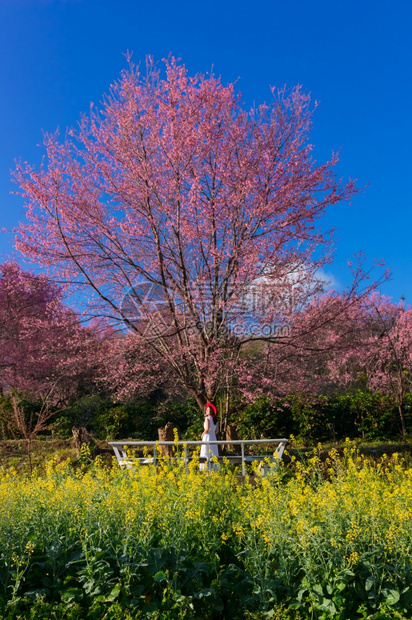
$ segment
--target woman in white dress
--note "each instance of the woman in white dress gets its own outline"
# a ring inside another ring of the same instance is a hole
[[[216,407],[210,403],[206,403],[205,410],[204,430],[202,434],[202,440],[207,441],[216,441],[217,415]],[[214,444],[208,445],[204,442],[201,447],[200,457],[206,458],[209,454],[210,459],[214,456],[219,456],[218,445]],[[200,469],[203,470],[208,469],[208,462],[204,462],[200,464]],[[211,465],[211,469],[219,469],[219,465],[212,463]]]

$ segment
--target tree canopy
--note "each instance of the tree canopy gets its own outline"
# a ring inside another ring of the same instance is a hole
[[[272,101],[246,111],[233,84],[225,85],[214,74],[189,76],[184,66],[173,58],[166,59],[164,76],[149,58],[145,75],[131,62],[105,98],[100,109],[92,105],[89,114],[61,140],[58,134],[45,137],[46,160],[39,170],[25,163],[18,166],[15,176],[27,201],[27,221],[18,228],[17,247],[32,259],[49,269],[70,287],[82,287],[90,291],[92,313],[125,323],[134,335],[137,349],[143,342],[157,362],[168,367],[185,390],[196,399],[200,407],[213,397],[229,371],[235,373],[250,342],[281,344],[300,341],[299,327],[293,328],[295,317],[322,288],[317,271],[332,259],[332,234],[322,231],[318,222],[329,206],[351,198],[356,190],[353,182],[342,183],[334,174],[337,155],[321,165],[314,160],[309,140],[312,110],[310,99],[300,88],[272,90]],[[352,304],[364,275],[357,272],[344,303]],[[284,324],[293,329],[278,332]],[[305,329],[316,329],[316,321]],[[374,288],[370,283],[364,293]]]

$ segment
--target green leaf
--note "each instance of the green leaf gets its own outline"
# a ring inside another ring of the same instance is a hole
[[[349,569],[345,569],[343,572],[344,575],[348,577],[355,577],[355,573]]]
[[[204,598],[210,597],[214,595],[215,595],[215,591],[213,589],[207,588],[209,589],[204,589],[195,594],[195,598],[199,599]]]
[[[319,584],[315,584],[312,589],[317,595],[322,596],[323,596],[323,589],[321,585]]]
[[[326,611],[331,615],[335,615],[337,610],[335,605],[332,600],[324,598],[323,599],[320,605],[320,609]]]
[[[398,603],[400,599],[400,593],[398,590],[390,589],[384,589],[383,591],[382,589],[382,594],[385,598],[385,603],[389,605],[394,605]]]
[[[307,589],[301,589],[300,591],[299,589],[297,596],[297,600],[301,603],[304,595],[307,591]]]
[[[376,582],[375,578],[368,576],[365,582],[365,590],[368,591],[373,587]]]
[[[69,603],[76,602],[80,601],[83,597],[83,590],[78,588],[69,588],[62,594],[61,598],[63,602]]]
[[[162,581],[167,580],[167,578],[166,574],[162,571],[158,571],[154,576],[154,580],[157,582],[161,582]]]
[[[106,598],[106,601],[111,602],[115,600],[119,595],[121,591],[121,583],[120,585],[119,583],[115,585],[109,594]]]
[[[93,579],[89,579],[91,580],[85,581],[84,586],[84,590],[86,593],[87,594],[91,594],[96,585],[96,581]]]

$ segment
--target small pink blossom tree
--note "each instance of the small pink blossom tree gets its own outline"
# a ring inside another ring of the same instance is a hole
[[[379,390],[394,397],[398,408],[401,432],[404,436],[407,432],[404,412],[405,402],[405,395],[412,387],[412,310],[410,306],[405,307],[402,300],[396,305],[388,297],[375,293],[370,295],[363,309],[363,315],[359,317],[358,332],[363,336],[352,343],[352,347],[348,346],[343,356],[331,356],[330,367],[333,375],[343,384],[353,381],[362,373],[366,378],[367,384],[372,390]]]
[[[45,431],[57,409],[67,403],[68,398],[75,393],[79,382],[90,376],[89,352],[94,339],[90,330],[82,328],[75,313],[63,305],[61,290],[43,276],[25,271],[16,263],[8,262],[0,266],[0,392],[11,399],[12,406],[6,421],[8,428],[25,439],[31,468],[31,449],[33,440],[39,432]],[[38,402],[39,406],[27,417],[21,402],[25,397]]]

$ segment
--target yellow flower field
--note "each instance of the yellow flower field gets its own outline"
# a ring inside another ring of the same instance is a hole
[[[200,472],[196,460],[191,463],[188,476],[181,465],[165,460],[156,470],[150,465],[124,471],[99,465],[75,469],[70,462],[49,464],[46,472],[28,479],[11,471],[1,473],[0,487],[0,618],[51,617],[52,606],[59,609],[59,618],[320,618],[406,618],[412,616],[412,472],[398,456],[375,463],[363,459],[348,445],[342,458],[332,450],[325,464],[316,455],[306,463],[292,462],[267,476],[257,475],[242,483],[228,465],[218,472]]]

